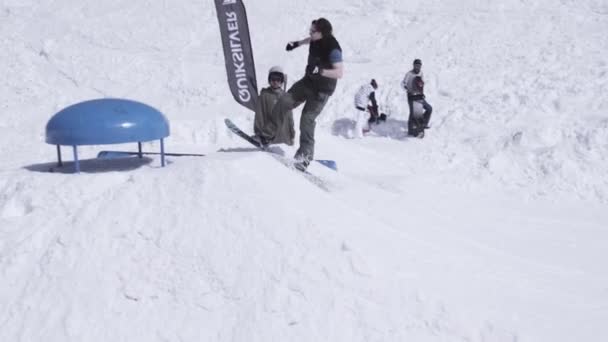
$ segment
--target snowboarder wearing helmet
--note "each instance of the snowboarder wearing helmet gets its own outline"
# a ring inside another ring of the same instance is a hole
[[[290,88],[287,93],[283,94],[274,108],[272,115],[273,131],[268,131],[266,138],[273,141],[277,130],[284,125],[288,112],[304,102],[300,123],[300,144],[295,156],[296,162],[295,166],[301,170],[305,170],[314,156],[314,137],[316,117],[320,114],[336,87],[338,79],[342,78],[343,70],[342,50],[338,42],[333,35],[332,24],[324,17],[313,21],[310,27],[310,36],[302,40],[289,42],[285,50],[290,51],[301,45],[309,44],[308,62],[305,71],[305,75]]]
[[[358,138],[362,138],[364,133],[368,132],[370,128],[369,127],[365,128],[366,124],[371,124],[375,122],[379,119],[378,112],[378,105],[376,99],[375,92],[378,87],[376,80],[372,78],[371,82],[365,84],[361,86],[355,96],[354,103],[356,110],[355,118],[356,122],[353,137]],[[367,106],[369,102],[371,102],[371,106]],[[369,117],[367,114],[369,111]]]
[[[426,101],[424,93],[424,85],[423,74],[421,70],[422,63],[420,59],[415,59],[413,62],[413,69],[406,74],[401,84],[403,88],[407,91],[409,111],[408,126],[408,135],[422,138],[424,135],[424,131],[428,126],[432,112],[432,108]]]
[[[291,110],[286,111],[284,115],[284,119],[279,127],[274,127],[271,122],[271,117],[273,108],[283,94],[285,94],[284,86],[286,81],[286,76],[281,67],[277,66],[273,66],[269,71],[268,76],[268,80],[269,86],[261,90],[259,96],[255,113],[254,126],[254,131],[255,135],[252,138],[257,141],[264,147],[270,143],[277,144],[284,143],[290,146],[294,144],[295,132],[294,128],[293,115]],[[272,140],[266,140],[268,136],[273,136]]]

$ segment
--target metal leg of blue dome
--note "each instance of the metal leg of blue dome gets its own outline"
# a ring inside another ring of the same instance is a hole
[[[75,145],[73,145],[74,163],[75,171],[76,173],[80,173],[80,167],[77,150],[77,146]]]
[[[161,159],[161,166],[164,167],[165,165],[165,161],[164,144],[164,139],[160,139]]]
[[[138,142],[138,154],[139,158],[143,158],[142,147],[142,146],[141,142]]]
[[[57,150],[58,162],[58,167],[62,167],[63,166],[61,154],[61,150],[60,145],[56,145]]]

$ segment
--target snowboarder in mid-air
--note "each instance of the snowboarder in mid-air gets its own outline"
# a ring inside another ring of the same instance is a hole
[[[309,55],[304,77],[296,82],[286,93],[282,95],[273,109],[268,129],[262,132],[266,141],[273,142],[279,129],[283,126],[287,117],[286,113],[304,102],[300,123],[300,144],[294,158],[296,159],[295,167],[305,171],[314,156],[314,138],[316,117],[321,113],[329,98],[335,91],[338,79],[342,78],[343,70],[342,49],[333,34],[332,24],[325,17],[313,21],[310,27],[310,36],[302,40],[289,42],[285,50],[290,51],[301,45],[309,44]]]
[[[276,144],[284,143],[290,146],[294,144],[295,132],[294,127],[293,114],[291,110],[286,111],[280,127],[274,127],[271,123],[271,117],[273,108],[283,94],[285,94],[284,86],[286,81],[286,76],[281,67],[277,66],[273,66],[269,71],[268,76],[268,80],[269,86],[261,90],[258,98],[254,122],[254,131],[255,135],[251,137],[264,148],[271,143]],[[265,139],[269,136],[274,136],[271,142]]]
[[[424,93],[424,81],[421,69],[422,64],[420,59],[415,59],[413,62],[413,69],[406,74],[402,82],[402,86],[407,92],[409,110],[408,127],[408,135],[421,138],[424,137],[424,131],[428,126],[432,112],[432,108],[426,101]]]

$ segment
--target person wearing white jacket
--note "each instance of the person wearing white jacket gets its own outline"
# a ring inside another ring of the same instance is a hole
[[[409,110],[408,127],[408,135],[422,138],[424,135],[424,131],[428,126],[433,108],[427,103],[423,92],[424,82],[423,74],[421,70],[422,63],[420,59],[415,59],[413,63],[413,69],[406,74],[401,84],[404,89],[407,93]]]
[[[367,83],[360,87],[357,93],[355,94],[354,103],[356,111],[355,114],[355,128],[353,134],[353,138],[362,138],[365,132],[369,131],[369,127],[365,128],[368,123],[375,122],[378,117],[378,107],[375,95],[375,92],[378,87],[378,83],[373,78],[370,83]],[[371,102],[371,106],[367,105]],[[367,115],[368,110],[370,115]]]

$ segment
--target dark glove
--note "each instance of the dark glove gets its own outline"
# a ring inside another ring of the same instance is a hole
[[[289,42],[286,46],[286,51],[290,51],[298,47],[301,44],[297,41],[293,42]]]

